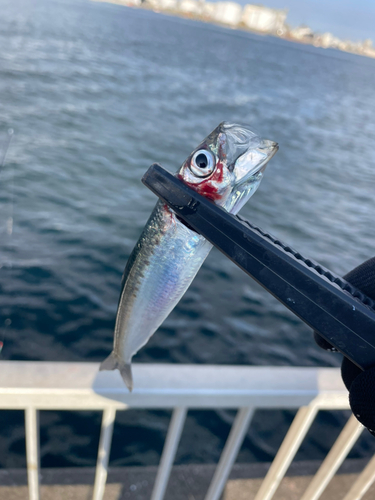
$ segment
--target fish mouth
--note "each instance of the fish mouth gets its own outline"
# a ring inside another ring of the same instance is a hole
[[[235,182],[236,186],[247,182],[260,173],[264,172],[267,164],[271,158],[275,155],[279,148],[278,144],[276,142],[266,139],[261,139],[258,146],[250,149],[239,157],[234,168]]]
[[[263,176],[263,173],[269,160],[275,155],[278,149],[278,144],[273,141],[265,139],[260,139],[259,143],[254,147],[250,148],[237,159],[233,172],[235,178],[231,193],[225,204],[225,209],[232,214],[237,214],[255,192],[259,186]]]
[[[259,148],[260,151],[265,155],[264,160],[261,166],[259,167],[264,169],[269,160],[275,155],[279,148],[279,144],[275,142],[267,139],[263,139],[260,147]]]

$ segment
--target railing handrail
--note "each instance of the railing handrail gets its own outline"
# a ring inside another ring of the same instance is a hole
[[[347,393],[337,368],[295,367],[189,365],[171,364],[133,364],[135,386],[133,393],[129,393],[117,371],[107,372],[99,372],[99,364],[90,362],[59,362],[1,361],[0,366],[0,409],[19,409],[31,406],[40,409],[103,409],[112,406],[119,410],[127,407],[156,408],[173,408],[179,406],[194,408],[236,408],[243,407],[272,408],[298,408],[314,402],[320,409],[349,409]]]
[[[237,414],[206,496],[204,500],[219,500],[255,410],[261,408],[298,408],[297,413],[254,500],[271,500],[283,477],[320,410],[339,409],[344,410],[349,408],[347,391],[337,368],[293,367],[140,364],[133,365],[135,388],[133,393],[129,393],[118,372],[99,372],[99,363],[3,361],[0,365],[0,409],[25,409],[26,456],[28,472],[29,500],[39,500],[39,410],[102,410],[103,414],[93,495],[93,500],[102,500],[105,489],[113,430],[117,411],[129,408],[173,408],[172,415],[152,495],[150,500],[163,500],[174,459],[188,410],[194,408],[237,408]],[[301,500],[317,500],[363,431],[363,426],[351,415]],[[375,479],[375,457],[369,463],[347,493],[345,500],[360,500]]]

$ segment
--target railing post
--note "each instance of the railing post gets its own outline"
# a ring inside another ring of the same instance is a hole
[[[243,441],[244,437],[246,433],[251,419],[254,412],[254,408],[241,408],[237,414],[228,437],[212,480],[204,500],[218,500],[224,488]]]
[[[353,485],[343,500],[360,500],[364,496],[375,480],[375,455],[374,455]]]
[[[275,457],[267,474],[263,481],[257,494],[254,500],[270,500],[273,496],[299,448],[311,425],[314,420],[318,410],[316,405],[300,407]]]
[[[171,470],[182,431],[186,416],[187,410],[185,407],[180,407],[174,409],[169,427],[158,470],[151,498],[151,500],[162,500],[169,480]]]
[[[25,425],[26,447],[27,470],[29,494],[29,500],[39,500],[40,496],[39,479],[40,458],[39,455],[39,419],[38,410],[32,406],[25,409]]]
[[[301,500],[317,500],[321,495],[332,478],[358,439],[364,428],[352,414],[348,421],[314,477],[301,498]]]
[[[108,466],[114,424],[116,413],[116,408],[110,407],[103,410],[101,430],[96,469],[95,480],[93,494],[93,500],[102,500],[104,493],[107,478]]]

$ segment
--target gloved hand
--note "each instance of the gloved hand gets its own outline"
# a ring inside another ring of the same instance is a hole
[[[343,381],[349,392],[349,402],[354,415],[368,429],[371,434],[375,436],[375,366],[367,370],[363,371],[345,357],[343,357],[341,369],[341,373]],[[375,300],[375,257],[373,257],[345,275],[344,279],[357,288],[370,298]],[[336,349],[316,332],[314,332],[314,338],[317,344],[322,348],[328,350],[335,351]]]

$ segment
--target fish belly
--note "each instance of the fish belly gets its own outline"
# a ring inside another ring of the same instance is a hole
[[[159,201],[149,219],[137,244],[129,258],[124,274],[115,328],[114,353],[117,359],[126,365],[130,365],[132,357],[149,339],[174,308],[188,288],[204,261],[213,246],[201,236],[188,228],[176,218],[175,214],[165,205]]]

